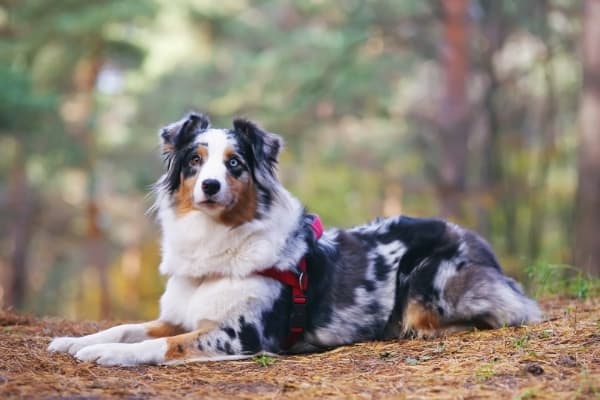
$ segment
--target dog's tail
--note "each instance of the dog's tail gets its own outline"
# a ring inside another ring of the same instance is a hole
[[[403,281],[408,293],[404,300],[401,327],[405,335],[428,336],[437,336],[444,332],[476,328],[497,328],[538,322],[542,320],[542,313],[536,302],[528,297],[517,282],[503,273],[489,245],[478,235],[449,223],[439,243],[445,243],[444,250],[422,260]]]
[[[443,290],[442,299],[446,305],[447,323],[467,321],[472,321],[475,326],[494,328],[506,326],[522,325],[541,321],[543,315],[536,302],[525,295],[520,285],[514,280],[496,269],[477,265],[467,265],[448,280]],[[449,265],[444,268],[451,268]]]

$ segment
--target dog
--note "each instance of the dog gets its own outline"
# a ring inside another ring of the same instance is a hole
[[[356,342],[400,338],[432,338],[467,329],[497,328],[541,321],[542,314],[536,302],[526,296],[518,283],[504,274],[490,246],[477,234],[446,221],[398,216],[347,229],[328,229],[323,233],[319,218],[307,213],[302,204],[284,188],[277,178],[276,170],[282,139],[248,119],[234,119],[232,129],[214,129],[206,115],[193,112],[162,129],[159,134],[164,157],[165,172],[155,185],[156,199],[155,208],[162,230],[162,259],[159,272],[169,277],[160,302],[160,315],[156,321],[118,326],[88,336],[55,338],[49,345],[49,351],[70,353],[80,360],[106,365],[127,366],[245,358],[260,353],[296,353],[320,351]]]

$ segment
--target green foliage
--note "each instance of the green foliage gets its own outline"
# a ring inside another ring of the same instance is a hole
[[[515,348],[520,350],[525,348],[528,346],[529,340],[529,336],[527,335],[523,335],[515,339],[514,337],[512,340],[512,344]]]
[[[276,358],[262,354],[262,355],[255,356],[252,360],[259,365],[263,367],[268,367],[274,364],[278,361]]]
[[[487,363],[483,364],[476,369],[475,374],[477,381],[482,382],[486,381],[490,379],[496,375],[496,373],[494,367],[494,363],[490,362],[491,363]]]
[[[2,89],[0,92],[0,131],[23,129],[30,128],[40,121],[44,119],[44,114],[54,111],[57,103],[56,98],[50,95],[36,93],[32,86],[31,77],[26,72],[0,65],[0,86]]]
[[[583,299],[600,295],[600,279],[589,276],[577,268],[569,265],[561,264],[552,264],[540,262],[530,265],[526,269],[529,284],[536,298],[560,295],[568,296]]]
[[[444,41],[439,2],[404,0],[365,2],[312,1],[280,2],[274,0],[209,2],[205,1],[130,0],[79,1],[7,0],[0,7],[0,193],[4,196],[17,153],[23,155],[28,182],[40,206],[31,252],[31,307],[40,311],[75,310],[75,296],[59,296],[63,287],[87,293],[86,308],[98,299],[98,279],[88,277],[85,241],[90,221],[86,219],[86,199],[95,195],[100,201],[100,223],[105,239],[116,315],[132,317],[151,314],[162,282],[155,271],[157,230],[142,213],[152,202],[144,196],[160,172],[156,131],[192,108],[210,113],[215,126],[230,127],[232,116],[248,116],[285,138],[286,148],[280,162],[281,181],[329,226],[348,226],[397,212],[418,216],[438,216],[446,195],[438,179],[442,171],[439,120],[444,83],[440,51]],[[560,263],[570,260],[569,237],[575,181],[575,151],[580,80],[577,47],[580,3],[572,0],[490,1],[472,0],[469,33],[468,87],[472,132],[465,161],[468,171],[460,201],[464,214],[457,221],[479,231],[490,240],[504,267],[513,275],[523,275],[522,264],[537,296],[561,294],[584,298],[598,295],[598,282]],[[86,65],[121,82],[115,90],[103,90],[98,79],[85,85]],[[12,226],[13,210],[2,210],[0,226]],[[146,291],[134,288],[141,273],[151,288]],[[3,232],[0,248],[11,248],[10,235]],[[489,120],[497,123],[496,136],[491,138]],[[141,268],[136,258],[149,262]]]
[[[537,398],[539,393],[537,388],[530,387],[532,388],[527,388],[523,390],[518,394],[514,397],[514,400],[531,400]]]

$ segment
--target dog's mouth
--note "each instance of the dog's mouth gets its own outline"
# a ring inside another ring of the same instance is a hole
[[[213,206],[215,206],[219,204],[217,201],[211,199],[207,199],[207,200],[202,201],[201,200],[200,205],[212,207]]]
[[[198,206],[206,210],[213,210],[218,208],[223,207],[223,204],[213,199],[207,199],[198,203]]]

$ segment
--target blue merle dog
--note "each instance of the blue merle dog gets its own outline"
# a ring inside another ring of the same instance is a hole
[[[205,115],[192,113],[160,131],[160,139],[165,159],[165,171],[156,184],[156,210],[162,230],[162,259],[160,270],[168,279],[157,320],[145,323],[120,325],[88,336],[55,338],[48,348],[52,351],[69,352],[78,359],[106,365],[130,365],[240,358],[262,352],[276,353],[317,351],[355,342],[403,337],[434,337],[466,329],[519,325],[539,321],[541,313],[536,303],[525,295],[519,284],[504,274],[489,245],[475,233],[443,220],[413,218],[402,216],[384,219],[349,229],[329,229],[321,236],[315,235],[312,219],[298,200],[281,185],[274,171],[283,140],[248,120],[236,118],[231,129],[214,129]],[[302,288],[306,299],[302,332],[290,348],[284,342],[288,339],[295,307],[294,287],[262,272],[268,269],[297,275],[300,264],[305,264],[308,286]]]

